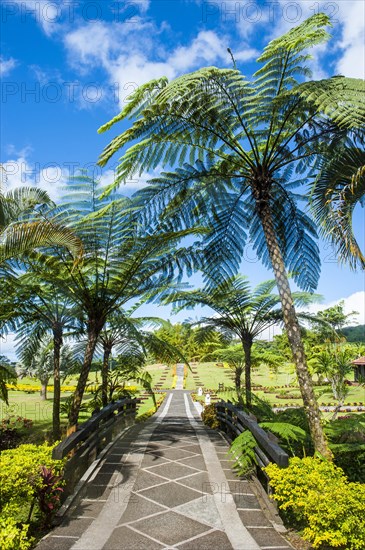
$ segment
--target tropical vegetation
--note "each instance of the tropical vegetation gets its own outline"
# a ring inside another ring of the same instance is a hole
[[[340,76],[311,81],[310,50],[328,40],[329,17],[318,13],[268,44],[257,60],[258,68],[250,80],[242,75],[232,53],[233,68],[205,67],[175,79],[159,78],[137,88],[122,111],[100,129],[101,133],[128,119],[129,127],[111,141],[98,161],[104,167],[117,152],[121,154],[114,183],[107,188],[83,171],[70,178],[58,205],[40,188],[0,189],[0,336],[16,333],[17,366],[0,355],[0,400],[11,406],[8,392],[40,392],[45,404],[52,399],[47,438],[54,443],[65,435],[64,416],[71,432],[78,423],[112,401],[144,391],[149,398],[142,420],[154,412],[165,396],[155,397],[153,388],[170,389],[176,386],[175,363],[218,362],[184,370],[184,387],[193,390],[198,385],[216,391],[256,417],[260,426],[277,438],[292,460],[284,471],[270,465],[266,470],[280,507],[288,521],[297,526],[316,549],[325,544],[353,549],[364,548],[365,421],[363,413],[339,416],[350,394],[361,395],[351,384],[352,361],[365,353],[365,339],[356,326],[352,345],[346,339],[355,312],[346,315],[343,302],[312,315],[301,310],[313,301],[320,273],[319,235],[331,242],[340,260],[363,270],[365,258],[352,229],[352,214],[365,197],[365,106],[364,81]],[[8,409],[0,424],[1,451],[0,544],[7,550],[29,549],[36,529],[48,528],[62,495],[62,463],[51,459],[52,446],[23,444],[24,432],[33,428],[32,420]],[[151,316],[137,317],[138,308],[152,304],[173,305],[173,313],[201,306],[210,309],[202,318],[174,324]],[[247,430],[233,442],[232,449],[241,475],[255,470],[255,439]],[[244,249],[251,244],[258,258],[274,275],[275,279],[251,285],[244,273]],[[142,190],[127,198],[116,189],[136,174],[159,172]],[[218,428],[214,404],[206,407],[201,418],[211,427]],[[202,289],[192,289],[182,280],[198,271],[203,277]],[[168,365],[160,383],[148,365],[154,362]],[[284,331],[269,342],[261,339],[265,331],[279,324]],[[293,402],[280,407],[281,397]],[[204,383],[198,377],[205,368]]]
[[[132,119],[132,126],[112,140],[98,161],[103,167],[115,153],[126,148],[118,166],[114,188],[140,172],[169,167],[139,193],[140,219],[147,223],[151,220],[168,219],[176,228],[195,227],[203,223],[212,229],[203,239],[207,269],[206,278],[213,274],[213,282],[224,276],[229,277],[239,269],[246,243],[251,242],[260,260],[273,270],[282,306],[283,318],[295,363],[301,392],[316,449],[324,455],[329,455],[304,351],[287,272],[291,271],[294,281],[304,290],[315,290],[319,278],[320,262],[316,226],[300,205],[315,177],[317,191],[322,187],[333,158],[346,158],[345,153],[351,149],[349,141],[353,135],[362,134],[365,118],[364,84],[362,80],[338,76],[318,81],[310,80],[309,50],[328,40],[329,18],[320,12],[267,45],[257,62],[261,65],[250,81],[238,70],[207,67],[170,81],[166,78],[151,81],[136,90],[122,112],[101,128],[102,133],[125,119]],[[344,258],[353,252],[362,260],[352,245],[354,240],[350,224],[340,252]],[[357,178],[363,183],[362,171]]]

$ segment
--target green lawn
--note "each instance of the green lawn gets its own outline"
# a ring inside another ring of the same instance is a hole
[[[152,387],[159,383],[161,378],[166,371],[165,365],[159,364],[154,364],[152,365],[147,365],[146,369],[152,377]],[[169,368],[167,373],[166,380],[162,382],[162,389],[170,389],[173,381],[172,367]]]
[[[234,384],[232,378],[233,371],[230,369],[225,367],[217,366],[217,363],[211,363],[201,363],[197,365],[193,364],[192,369],[193,371],[197,370],[199,378],[202,384],[203,389],[217,390],[219,383],[223,383],[225,387],[233,387]],[[195,379],[190,369],[188,373],[186,381],[186,389],[195,391],[199,386]]]
[[[40,443],[49,438],[52,426],[52,408],[53,392],[47,391],[47,401],[42,400],[38,391],[31,393],[21,391],[15,391],[9,390],[9,406],[0,400],[0,419],[5,418],[9,415],[33,420],[33,427],[30,429],[22,429],[21,432],[24,436],[24,442]],[[160,379],[163,369],[162,365],[154,365],[147,367],[153,378],[153,385]],[[148,397],[150,398],[139,405],[137,416],[144,414],[154,407],[152,397]],[[29,378],[24,378],[19,380],[19,384],[26,384],[35,387],[40,385],[39,381]],[[80,423],[85,422],[90,416],[91,412],[80,412]],[[100,378],[94,373],[90,373],[89,380],[92,384],[100,382]],[[164,384],[163,388],[168,389],[171,387],[172,379],[171,371]],[[61,425],[65,432],[67,425],[67,419],[66,415],[61,415]],[[64,383],[64,385],[76,385],[77,379],[69,377]],[[87,403],[92,397],[90,393],[85,393],[83,403]],[[71,393],[67,392],[63,392],[61,398],[61,402],[66,400]],[[133,386],[138,384],[131,380],[127,385]],[[48,385],[52,385],[52,378]],[[156,400],[160,396],[156,393]]]
[[[48,392],[48,397],[46,401],[42,400],[38,392],[30,394],[20,391],[9,391],[9,406],[0,401],[0,419],[11,415],[17,417],[21,417],[33,420],[33,427],[28,430],[23,430],[26,442],[41,443],[46,439],[48,439],[52,425],[52,408],[53,392]],[[89,418],[90,413],[80,412],[80,421],[83,422]],[[61,415],[61,425],[65,431],[67,423],[66,415]],[[61,402],[66,400],[70,393],[62,393]],[[83,402],[87,402],[91,397],[91,395],[86,395]]]
[[[50,433],[52,421],[52,392],[48,392],[48,401],[41,400],[39,392],[31,393],[26,393],[22,391],[9,391],[9,407],[0,401],[0,418],[4,418],[9,414],[32,419],[34,423],[32,429],[25,432],[28,441],[41,443]],[[293,368],[289,365],[284,365],[278,374],[273,374],[267,367],[253,370],[252,380],[255,392],[259,397],[267,400],[271,405],[282,406],[290,406],[302,404]],[[232,399],[234,392],[233,373],[229,368],[220,366],[215,363],[192,364],[192,370],[197,371],[203,390],[218,391],[218,385],[223,382],[226,391],[218,395],[224,399]],[[314,388],[320,405],[328,405],[335,404],[328,385]],[[350,387],[345,404],[365,402],[365,387]],[[146,367],[152,378],[152,385],[156,386],[165,370],[162,364],[157,364]],[[185,389],[195,391],[200,385],[195,378],[192,371],[188,370]],[[138,415],[142,415],[153,408],[153,401],[151,396],[139,406]],[[170,389],[173,379],[173,369],[169,368],[165,382],[163,382],[162,389]],[[89,379],[91,383],[100,383],[100,375],[91,372]],[[18,382],[22,384],[39,385],[38,381],[25,378]],[[80,414],[80,422],[84,421],[90,416],[89,412]],[[77,383],[76,379],[68,378],[64,384],[73,385]],[[66,399],[71,393],[63,392],[62,400]],[[92,396],[86,392],[84,402],[88,401]],[[66,428],[66,417],[62,416],[62,425]],[[130,381],[130,385],[135,386],[136,382]],[[289,394],[295,397],[289,399]],[[290,383],[291,387],[284,387]]]

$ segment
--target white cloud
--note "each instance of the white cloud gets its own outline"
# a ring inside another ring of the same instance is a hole
[[[340,18],[341,30],[341,40],[338,44],[343,52],[342,56],[337,63],[336,68],[339,73],[349,77],[360,78],[365,78],[365,34],[364,30],[365,14],[365,3],[357,0],[348,0],[343,4],[345,8],[341,10]]]
[[[175,72],[180,73],[198,65],[204,65],[220,61],[229,61],[229,56],[227,52],[227,48],[229,44],[226,37],[220,37],[212,31],[201,31],[189,46],[178,46],[168,58],[168,64],[172,67]],[[247,54],[251,55],[252,49],[249,49]],[[240,52],[236,55],[243,55]]]
[[[342,301],[344,302],[344,313],[349,314],[355,311],[359,314],[349,318],[348,325],[360,325],[365,324],[365,291],[358,291],[346,297],[340,298],[336,300],[329,302],[325,304],[313,304],[304,309],[304,310],[314,313],[334,306],[338,304]]]
[[[15,352],[15,334],[9,333],[10,334],[0,336],[0,355],[5,355],[9,359],[12,361],[16,361],[17,359]]]
[[[97,66],[102,66],[108,75],[109,81],[114,90],[118,90],[120,107],[125,102],[130,94],[140,85],[152,79],[165,76],[171,79],[189,70],[193,70],[205,65],[219,63],[231,67],[231,63],[227,48],[230,44],[230,38],[224,35],[220,36],[212,31],[200,31],[194,39],[187,45],[179,45],[169,51],[158,38],[164,27],[157,28],[153,23],[139,19],[131,27],[117,23],[108,24],[98,21],[87,24],[65,35],[64,42],[68,52],[71,64],[85,73],[92,70]],[[253,48],[245,47],[235,52],[235,57],[240,60],[252,59],[258,54]]]
[[[318,4],[307,2],[287,2],[287,0],[279,0],[259,7],[252,3],[253,9],[259,10],[255,16],[255,12],[249,13],[244,6],[239,9],[239,4],[236,5],[237,14],[236,23],[237,29],[241,36],[254,39],[260,33],[266,35],[268,41],[280,36],[301,23],[307,18],[318,12],[318,8],[323,12],[331,17],[333,28],[326,29],[332,36],[327,43],[317,46],[308,52],[314,57],[309,63],[314,79],[326,78],[339,73],[350,77],[365,78],[365,39],[364,32],[365,10],[365,3],[358,0],[347,0],[340,3]]]
[[[0,57],[0,76],[2,77],[6,76],[14,69],[17,64],[16,60],[12,58],[6,59],[1,56]]]
[[[25,148],[21,151],[17,152],[14,147],[8,146],[8,152],[13,156],[1,164],[2,169],[0,175],[1,186],[6,191],[11,191],[19,187],[37,187],[45,190],[53,201],[57,203],[61,202],[63,193],[70,177],[76,175],[82,170],[86,170],[89,176],[99,183],[103,187],[107,187],[115,181],[116,175],[116,165],[115,167],[104,170],[93,163],[88,163],[84,165],[76,163],[71,165],[67,163],[62,164],[52,163],[45,165],[31,162],[29,158],[32,151],[30,147]],[[121,194],[130,196],[138,190],[146,186],[148,180],[160,174],[160,169],[158,168],[150,172],[143,172],[140,176],[137,174],[129,179],[120,189]]]
[[[138,0],[138,7],[141,11],[142,12],[147,12],[150,6],[150,0]],[[136,3],[137,5],[137,2]]]
[[[34,17],[48,37],[60,29],[61,25],[60,21],[63,15],[66,14],[66,7],[71,3],[66,0],[59,0],[58,2],[46,0],[12,0],[18,7],[18,12],[20,15],[22,23],[26,23],[30,18]]]
[[[26,156],[19,156],[2,163],[2,166],[5,171],[2,175],[2,182],[6,191],[11,191],[19,187],[29,186],[30,187],[37,187],[47,191],[50,197],[54,201],[59,201],[61,194],[61,190],[66,184],[69,173],[67,167],[59,166],[55,164],[50,164],[46,166],[41,166],[37,163],[31,163]]]
[[[158,167],[150,172],[143,172],[140,176],[137,174],[132,177],[123,185],[119,188],[119,192],[123,195],[130,196],[134,193],[146,186],[148,181],[152,178],[159,176],[161,173],[161,169],[162,168]],[[100,179],[100,183],[104,188],[110,185],[116,180],[116,173],[114,169],[109,169],[102,173]]]

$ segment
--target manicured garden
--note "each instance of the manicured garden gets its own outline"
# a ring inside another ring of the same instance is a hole
[[[365,268],[365,257],[354,231],[353,212],[364,205],[365,119],[364,80],[340,76],[312,80],[311,50],[325,47],[333,23],[326,13],[315,13],[263,47],[261,55],[241,72],[246,55],[213,56],[223,67],[202,66],[200,47],[192,73],[182,74],[184,63],[170,72],[177,77],[170,79],[157,75],[131,92],[120,113],[99,128],[100,135],[114,128],[98,159],[98,167],[116,175],[108,187],[95,170],[74,170],[55,202],[41,186],[6,188],[7,170],[1,165],[0,212],[0,334],[15,334],[17,364],[0,356],[0,386],[3,489],[0,502],[1,545],[6,550],[25,550],[33,544],[32,536],[50,527],[62,493],[62,463],[53,463],[51,446],[109,404],[128,396],[141,399],[137,420],[146,420],[163,401],[165,390],[176,387],[177,377],[173,364],[191,361],[191,371],[185,366],[183,387],[193,392],[202,387],[200,399],[228,399],[256,418],[261,427],[270,431],[293,459],[288,469],[279,472],[269,466],[276,497],[287,517],[317,549],[326,546],[352,550],[364,549],[364,533],[365,421],[360,409],[365,401],[363,379],[356,387],[351,384],[355,359],[365,369],[365,339],[350,340],[340,329],[348,328],[356,312],[346,313],[342,302],[311,315],[310,306],[321,298],[314,294],[320,282],[322,257],[321,238],[333,248],[333,256],[353,269]],[[202,306],[211,312],[198,320],[174,324],[156,317],[138,317],[139,308],[154,304],[172,307],[172,314]],[[250,283],[245,266],[247,247],[251,247],[256,260],[272,272],[272,279]],[[233,444],[244,454],[254,456],[255,441],[248,429]],[[121,185],[133,181],[137,174],[154,174],[129,197],[120,193]],[[283,333],[266,342],[262,336],[277,325]],[[205,410],[205,420],[214,423],[214,405]],[[202,288],[189,287],[193,275],[202,278]],[[329,519],[324,518],[319,502],[327,507]],[[111,161],[118,156],[116,169],[111,169]],[[296,481],[302,477],[303,485],[297,490]],[[332,487],[335,498],[325,492]],[[170,55],[173,64],[179,56]]]

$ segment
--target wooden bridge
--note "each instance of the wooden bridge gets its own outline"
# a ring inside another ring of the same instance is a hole
[[[293,548],[281,533],[282,527],[275,510],[264,497],[257,480],[244,480],[237,478],[231,468],[231,462],[227,456],[228,444],[223,435],[204,426],[188,392],[178,389],[170,392],[158,413],[146,422],[123,427],[119,434],[110,441],[84,474],[61,512],[59,525],[38,543],[37,550],[131,550],[135,549],[218,550],[285,550]],[[80,440],[80,434],[73,434],[73,441],[78,440],[77,462],[82,464],[82,457],[90,459],[90,448],[96,453],[102,440],[107,441],[109,436],[133,407],[129,401],[126,411],[121,409],[110,417],[110,412],[103,410],[104,420],[97,430],[98,435],[92,436],[91,427],[85,436],[90,440],[88,446]],[[68,453],[72,439],[62,443],[56,454]],[[224,416],[228,412],[221,409],[220,414]],[[91,419],[89,423],[101,421]]]

